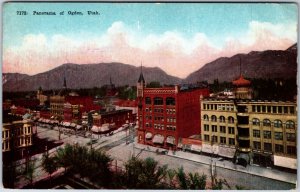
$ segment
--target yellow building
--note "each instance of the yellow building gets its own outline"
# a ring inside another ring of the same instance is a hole
[[[53,116],[59,118],[64,119],[64,108],[65,96],[57,95],[55,95],[50,97],[50,113],[51,117]]]
[[[229,158],[236,158],[236,162],[243,164],[252,163],[268,166],[272,165],[285,167],[293,169],[297,169],[297,145],[296,141],[297,129],[297,106],[296,102],[271,101],[251,100],[251,89],[248,88],[250,81],[241,78],[233,82],[237,87],[235,94],[236,99],[215,99],[211,98],[201,99],[201,137],[203,142],[202,147],[202,152],[210,153]]]
[[[32,141],[33,131],[32,126],[33,128],[33,122],[29,120],[24,120],[22,121],[14,121],[11,123],[5,123],[3,124],[2,133],[2,152],[6,152],[11,150],[12,147],[16,148],[15,149],[19,148],[28,147],[32,145]]]

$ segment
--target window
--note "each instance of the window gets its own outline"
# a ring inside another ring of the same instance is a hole
[[[163,98],[159,97],[155,97],[154,100],[154,105],[163,105]]]
[[[228,123],[234,123],[234,118],[231,116],[229,116],[228,119]]]
[[[265,131],[263,132],[264,134],[264,139],[271,139],[271,131]]]
[[[175,105],[175,98],[171,97],[167,97],[166,100],[166,105]]]
[[[235,139],[233,138],[229,138],[229,145],[235,145]]]
[[[261,148],[261,143],[256,141],[253,141],[253,148],[257,150],[260,150]]]
[[[260,130],[253,130],[253,137],[260,138]]]
[[[294,114],[294,107],[292,105],[290,108],[290,113],[293,114]]]
[[[211,116],[211,121],[216,122],[217,121],[217,117],[214,115]]]
[[[271,126],[271,123],[269,119],[264,119],[263,122],[263,126]]]
[[[252,112],[256,112],[256,106],[254,105],[252,105]]]
[[[282,113],[282,106],[278,106],[278,113]]]
[[[209,119],[208,115],[204,115],[203,117],[205,121],[208,121]]]
[[[289,129],[294,129],[295,127],[295,123],[292,121],[287,121],[286,124],[286,128]]]
[[[205,124],[204,125],[204,131],[209,131],[209,125]]]
[[[220,137],[220,143],[222,144],[226,144],[226,137]]]
[[[287,146],[287,154],[294,155],[298,154],[297,153],[296,147],[294,146]]]
[[[206,104],[203,104],[203,109],[206,110]]]
[[[225,122],[225,117],[224,116],[220,116],[220,122]]]
[[[272,151],[272,144],[270,143],[264,143],[264,150],[267,151]]]
[[[252,124],[258,126],[260,125],[260,123],[259,119],[255,118],[252,120]]]
[[[282,126],[282,122],[279,120],[275,120],[274,123],[274,127],[279,128],[283,127]]]
[[[281,132],[275,132],[274,135],[275,140],[283,140],[283,133]]]
[[[262,112],[265,113],[266,111],[266,106],[263,105],[262,108]]]
[[[216,125],[212,125],[212,132],[217,132],[217,126]]]
[[[283,145],[275,144],[275,152],[278,153],[283,153],[284,152]]]
[[[296,137],[295,133],[286,133],[286,140],[288,141],[295,142],[296,141]]]
[[[283,110],[285,114],[288,113],[288,108],[289,107],[285,106],[284,105]]]
[[[151,104],[151,98],[150,97],[146,97],[145,100],[145,104]]]
[[[231,134],[235,134],[234,129],[234,127],[228,127],[228,133]]]
[[[206,141],[210,141],[209,136],[210,135],[204,135],[204,140]]]
[[[220,132],[222,133],[226,133],[226,127],[224,126],[220,126]]]
[[[267,106],[267,112],[270,113],[271,113],[271,106]]]
[[[218,137],[216,136],[212,136],[212,141],[213,143],[217,143],[218,141]]]

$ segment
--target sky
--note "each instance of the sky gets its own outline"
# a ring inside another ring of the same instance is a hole
[[[275,50],[284,50],[297,42],[298,8],[296,4],[287,3],[174,3],[6,3],[3,7],[3,73],[14,72],[32,75],[50,70],[64,63],[86,64],[108,62],[119,62],[136,66],[159,67],[171,75],[184,78],[207,63],[221,57],[230,57],[239,53],[248,53],[252,51]],[[33,15],[33,11],[42,12],[55,12],[57,15]],[[82,12],[84,15],[69,15],[68,11],[75,12]],[[88,15],[87,11],[98,11],[99,15]],[[17,11],[26,11],[28,15],[17,15]],[[59,14],[64,10],[64,15]]]

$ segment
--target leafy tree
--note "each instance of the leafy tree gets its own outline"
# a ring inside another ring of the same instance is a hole
[[[42,166],[45,171],[49,174],[50,180],[51,182],[52,176],[51,178],[52,173],[53,173],[57,170],[56,157],[49,157],[49,155],[50,154],[46,153],[43,155],[42,162]]]
[[[178,169],[176,173],[178,182],[179,182],[179,185],[180,189],[188,189],[188,188],[190,184],[190,182],[187,177],[182,166],[179,168]]]
[[[32,159],[34,160],[29,160],[28,164],[27,169],[25,168],[24,172],[26,179],[28,179],[30,183],[31,187],[33,183],[34,174],[35,170],[35,167],[36,159]]]
[[[189,173],[189,177],[190,183],[189,189],[205,189],[206,187],[206,175],[204,175],[204,174],[200,176],[198,173],[192,174],[194,173]]]

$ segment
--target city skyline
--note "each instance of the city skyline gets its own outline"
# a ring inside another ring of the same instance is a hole
[[[40,3],[6,3],[4,7],[3,28],[3,73],[16,72],[32,75],[50,70],[64,63],[85,64],[107,62],[119,62],[139,66],[142,62],[145,67],[159,67],[169,74],[183,78],[192,72],[200,68],[205,64],[221,57],[229,57],[239,53],[247,53],[251,51],[276,50],[284,50],[297,42],[297,4],[261,3],[184,3],[159,3]],[[55,12],[57,15],[31,15],[35,11],[42,12],[46,11]],[[18,10],[28,11],[28,15],[15,15]],[[68,11],[81,12],[85,15],[68,15]],[[100,15],[88,15],[86,11],[98,11]],[[65,11],[64,16],[59,15],[61,11]]]

